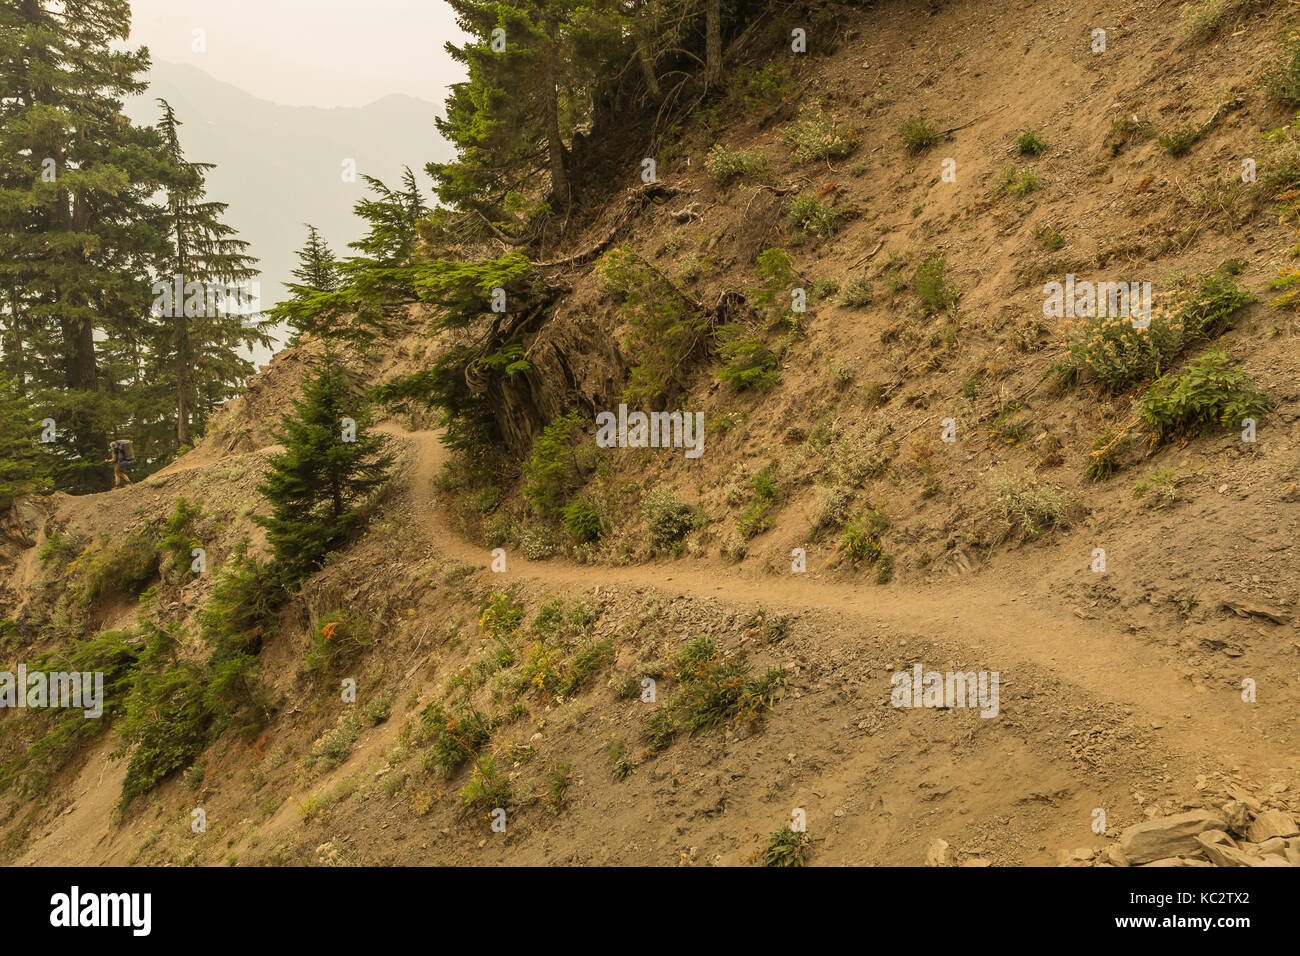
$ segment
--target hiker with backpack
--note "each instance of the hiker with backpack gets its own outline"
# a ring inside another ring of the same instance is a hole
[[[115,440],[109,443],[110,458],[104,461],[114,465],[114,488],[116,489],[123,480],[129,484],[131,480],[124,470],[135,463],[132,441],[128,440]]]

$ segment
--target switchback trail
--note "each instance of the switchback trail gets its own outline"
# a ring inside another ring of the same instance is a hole
[[[1130,708],[1135,718],[1149,723],[1168,746],[1191,757],[1261,773],[1270,769],[1297,766],[1296,748],[1284,736],[1271,736],[1270,729],[1290,726],[1285,701],[1261,693],[1258,703],[1243,704],[1239,690],[1199,690],[1175,671],[1164,647],[1149,645],[1101,620],[1082,620],[1063,610],[1032,607],[991,580],[959,581],[926,588],[845,584],[816,578],[811,573],[783,576],[749,573],[702,559],[685,559],[628,567],[582,566],[555,560],[531,561],[511,551],[502,580],[529,579],[557,589],[588,589],[613,586],[649,589],[670,597],[709,599],[782,613],[828,612],[846,622],[860,622],[864,633],[881,625],[970,648],[981,660],[997,662],[1005,679],[1011,677],[1017,661],[1035,664],[1089,695]],[[487,568],[493,559],[487,548],[475,547],[455,533],[437,496],[434,479],[448,457],[436,431],[406,432],[389,426],[384,432],[414,442],[414,458],[409,478],[413,512],[436,546],[449,556]],[[1089,714],[1079,713],[1081,726]]]

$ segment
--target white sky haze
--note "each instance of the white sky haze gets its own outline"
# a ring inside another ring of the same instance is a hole
[[[191,64],[258,97],[289,106],[361,106],[398,92],[442,105],[448,85],[464,78],[460,67],[444,51],[446,41],[462,39],[451,9],[440,0],[132,0],[132,44],[148,46],[154,60]],[[206,53],[193,50],[195,29],[206,31]]]

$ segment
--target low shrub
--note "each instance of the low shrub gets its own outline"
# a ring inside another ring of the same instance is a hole
[[[579,542],[590,542],[599,538],[602,530],[602,519],[600,513],[587,497],[578,497],[563,508],[563,516],[566,528],[571,536]]]
[[[825,202],[809,192],[798,197],[791,202],[788,209],[788,217],[792,226],[807,234],[822,239],[827,239],[834,235],[843,219],[848,215],[848,211],[841,208],[833,202]]]
[[[718,350],[724,364],[717,374],[719,380],[728,384],[737,391],[772,388],[779,381],[778,356],[755,334],[740,324],[730,323],[720,327],[717,332],[720,343]]]
[[[942,133],[937,126],[922,117],[918,116],[906,119],[899,125],[899,133],[909,153],[918,154],[923,152],[938,144],[942,137]]]
[[[657,548],[669,548],[681,541],[691,531],[694,524],[694,515],[691,506],[675,496],[671,488],[661,486],[651,491],[643,501],[643,511],[647,521],[647,528],[651,544]]]
[[[1016,142],[1017,150],[1021,155],[1040,156],[1047,152],[1048,146],[1034,130],[1024,130],[1017,138]]]
[[[1065,506],[1065,494],[1046,485],[1027,479],[1004,477],[994,483],[995,509],[1010,528],[1018,528],[1024,538],[1032,538],[1046,531],[1067,527],[1069,522]]]
[[[1168,374],[1153,382],[1143,397],[1140,416],[1150,430],[1154,443],[1161,443],[1174,438],[1194,438],[1209,430],[1241,427],[1246,418],[1258,420],[1272,408],[1272,403],[1238,365],[1233,365],[1223,352],[1211,350],[1175,374]]]
[[[797,159],[804,161],[839,159],[849,155],[858,146],[860,132],[852,125],[838,122],[829,114],[819,107],[812,107],[804,110],[795,124],[782,130],[781,136],[793,149]]]
[[[727,185],[739,178],[761,174],[768,169],[767,159],[760,153],[744,150],[733,150],[722,144],[713,146],[704,160],[706,172],[720,185]]]

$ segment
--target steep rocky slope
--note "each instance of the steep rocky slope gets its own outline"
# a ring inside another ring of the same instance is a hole
[[[1293,262],[1294,228],[1265,182],[1242,183],[1242,159],[1257,158],[1263,180],[1273,147],[1261,135],[1288,122],[1260,81],[1286,30],[1285,4],[1231,4],[1210,36],[1193,34],[1178,4],[1071,5],[880,4],[847,14],[804,8],[809,55],[777,53],[788,23],[772,23],[726,98],[708,102],[654,148],[664,203],[643,202],[635,149],[608,203],[596,205],[552,259],[624,243],[703,304],[739,293],[754,308],[761,251],[784,248],[810,301],[796,325],[750,321],[780,358],[776,388],[736,392],[700,361],[674,406],[705,413],[706,454],[690,460],[677,449],[603,451],[580,491],[601,507],[605,533],[595,545],[565,543],[530,511],[520,478],[484,504],[477,488],[435,479],[449,458],[425,414],[384,423],[405,464],[363,538],[309,583],[258,662],[277,712],[256,739],[223,738],[192,772],[115,812],[124,772],[110,735],[86,747],[36,793],[3,795],[4,858],[24,862],[741,864],[759,859],[771,834],[803,810],[815,863],[952,863],[1075,864],[1218,858],[1231,840],[1253,860],[1289,859],[1295,837],[1269,813],[1297,810],[1297,507],[1297,365],[1293,314],[1269,304],[1268,281]],[[1252,443],[1233,430],[1133,449],[1128,468],[1103,482],[1086,475],[1096,434],[1132,421],[1141,391],[1062,383],[1051,367],[1068,357],[1059,321],[1043,316],[1046,281],[1148,281],[1167,294],[1175,274],[1211,275],[1230,259],[1234,283],[1257,296],[1215,340],[1273,400]],[[39,621],[46,646],[73,625],[57,619],[58,576],[37,555],[52,534],[108,539],[165,519],[180,495],[205,503],[201,535],[219,568],[262,506],[254,490],[311,344],[282,354],[225,413],[198,450],[143,485],[86,499],[58,496],[27,506],[4,545],[11,572],[0,615]],[[534,398],[521,437],[575,405],[587,420],[616,406],[636,356],[595,254],[545,270],[568,290],[528,345]],[[686,682],[675,663],[700,635],[750,662],[749,678],[783,667],[786,681],[751,718],[656,742],[653,716]],[[925,671],[998,671],[1003,689],[996,719],[967,708],[895,708],[891,678],[919,664]],[[340,702],[337,679],[303,667],[331,612],[355,618],[357,705]],[[823,518],[831,494],[839,517],[884,514],[893,578],[857,566]],[[432,350],[421,308],[410,309],[407,335],[352,359],[369,385],[420,369]],[[446,775],[430,765],[441,712],[479,711],[495,723],[477,754]],[[1006,525],[996,489],[1005,475],[1052,489],[1063,519],[1037,535]],[[814,103],[858,136],[848,156],[801,161],[785,136]],[[659,484],[690,504],[696,519],[674,556],[649,546],[643,500]],[[717,144],[762,155],[766,173],[719,186],[706,161]],[[788,205],[805,194],[844,213],[831,236],[806,235]],[[129,626],[139,607],[111,594],[73,624],[94,631]],[[1207,805],[1222,813],[1168,839],[1124,828]],[[161,614],[190,628],[212,585],[203,577],[169,596]],[[929,309],[916,267],[941,255],[957,303]],[[743,525],[764,466],[778,488],[759,530]],[[915,116],[933,120],[940,140],[920,153],[909,150],[899,126]],[[506,830],[493,830],[492,804],[462,799],[508,781]],[[1186,155],[1172,156],[1160,139],[1192,123],[1200,134]],[[500,573],[486,532],[513,526]],[[843,289],[865,276],[869,303],[842,305]],[[502,604],[524,608],[518,626],[495,625]],[[1048,146],[1036,157],[1016,147],[1027,129]],[[644,678],[658,681],[654,703],[637,696]],[[191,812],[203,808],[208,830],[192,833]],[[792,572],[793,550],[806,551],[807,571]]]

